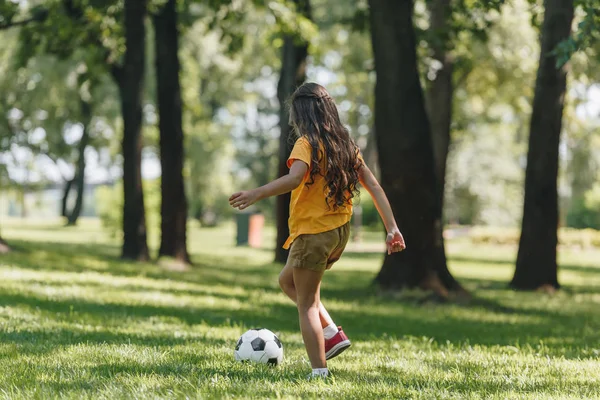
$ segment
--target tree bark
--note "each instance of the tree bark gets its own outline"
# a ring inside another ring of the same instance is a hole
[[[573,0],[546,0],[544,20],[541,35],[541,50],[532,111],[525,183],[525,194],[522,227],[515,273],[511,283],[514,288],[528,290],[544,287],[559,288],[557,276],[557,256],[558,202],[557,185],[559,148],[566,83],[566,68],[556,69],[556,57],[551,53],[560,42],[568,38],[570,34],[574,11]]]
[[[146,0],[125,0],[125,36],[126,48],[123,67],[119,68],[112,68],[119,87],[124,129],[122,145],[123,161],[123,184],[124,194],[123,217],[123,232],[124,238],[122,250],[122,258],[126,259],[143,260],[149,260],[141,169],[141,157],[143,145],[142,136],[142,98],[145,67],[145,18],[147,10]]]
[[[430,27],[431,35],[430,46],[432,50],[434,59],[441,63],[441,68],[437,71],[434,79],[429,83],[426,93],[426,104],[431,128],[437,192],[436,206],[435,260],[439,276],[445,287],[454,290],[463,290],[460,285],[448,271],[443,233],[444,229],[444,221],[443,214],[446,168],[451,136],[452,104],[454,91],[453,80],[454,61],[449,50],[449,40],[451,11],[450,0],[434,0],[428,3],[430,14]]]
[[[65,184],[63,191],[63,195],[61,203],[61,216],[67,218],[68,218],[69,214],[68,205],[68,197],[69,195],[75,179],[74,178],[66,181]]]
[[[20,188],[19,195],[19,200],[21,204],[21,213],[20,217],[24,219],[28,216],[26,200],[26,193],[27,189],[25,185],[24,185]],[[28,178],[27,176],[27,180],[28,182]]]
[[[367,137],[367,143],[363,153],[364,160],[369,167],[376,178],[379,178],[379,165],[376,140],[375,127],[372,127]]]
[[[6,241],[0,236],[0,254],[4,254],[10,252],[11,250],[11,249]]]
[[[377,76],[375,92],[375,128],[380,163],[381,181],[406,240],[407,249],[402,252],[386,256],[381,270],[375,280],[385,290],[398,290],[417,287],[433,291],[445,299],[453,287],[440,278],[450,274],[445,263],[441,263],[436,256],[439,210],[431,131],[425,108],[423,94],[417,68],[416,41],[412,18],[413,14],[413,1],[370,0],[372,40]]]
[[[285,176],[289,172],[286,163],[291,151],[289,117],[286,101],[296,88],[306,80],[306,60],[308,53],[308,43],[298,43],[298,38],[288,34],[284,38],[284,44],[282,50],[282,64],[278,86],[278,98],[280,106],[280,131],[278,177]],[[287,261],[288,251],[282,247],[289,236],[289,229],[288,224],[289,214],[290,192],[277,197],[276,205],[277,233],[275,256],[275,262],[282,263]],[[309,0],[294,0],[298,12],[309,19],[311,12]]]
[[[92,117],[92,110],[91,105],[88,101],[81,100],[80,108],[81,108],[83,127],[83,131],[82,136],[78,145],[78,156],[76,172],[74,182],[77,188],[76,197],[76,201],[73,210],[68,215],[67,226],[75,226],[81,213],[83,205],[85,182],[85,169],[86,165],[85,158],[85,152],[90,140],[90,131],[89,133]]]
[[[159,112],[160,152],[162,173],[161,178],[161,242],[158,256],[169,256],[186,263],[190,261],[186,245],[186,229],[188,208],[184,185],[183,172],[184,155],[183,144],[184,137],[182,125],[182,103],[179,77],[180,65],[178,54],[178,38],[176,0],[169,0],[153,18],[155,30],[155,44],[157,79],[157,101]]]

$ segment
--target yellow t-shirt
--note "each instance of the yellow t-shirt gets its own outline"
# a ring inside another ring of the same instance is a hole
[[[296,141],[287,163],[288,169],[296,159],[305,162],[309,167],[300,185],[291,192],[289,226],[290,235],[282,248],[288,249],[293,241],[301,234],[316,234],[336,229],[350,221],[352,214],[352,200],[346,205],[335,210],[326,203],[326,180],[322,174],[315,175],[313,183],[307,187],[306,183],[311,180],[310,175],[312,163],[312,147],[306,138],[302,137]],[[320,166],[323,174],[326,169],[326,161],[323,156]],[[360,163],[364,162],[359,152]]]

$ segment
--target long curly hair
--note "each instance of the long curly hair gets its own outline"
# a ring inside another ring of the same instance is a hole
[[[306,137],[312,148],[312,166],[307,186],[314,184],[317,174],[324,176],[326,183],[326,200],[329,207],[335,210],[348,204],[358,193],[357,185],[359,180],[358,170],[360,166],[358,147],[350,136],[348,131],[341,123],[336,105],[325,88],[317,83],[303,83],[292,95],[289,101],[290,113],[290,121],[297,135]],[[326,161],[326,169],[322,172],[321,163],[324,156]]]

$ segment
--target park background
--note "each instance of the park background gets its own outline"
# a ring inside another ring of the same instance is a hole
[[[187,0],[38,0],[0,2],[0,395],[7,398],[220,398],[224,397],[293,398],[596,398],[600,392],[600,261],[600,123],[599,2],[595,0],[394,0]],[[329,364],[336,381],[325,384],[304,381],[309,368],[298,327],[296,308],[279,290],[276,277],[287,255],[280,247],[287,236],[288,196],[265,200],[251,211],[265,218],[256,246],[237,246],[241,217],[226,202],[232,192],[257,186],[283,174],[292,139],[284,101],[303,80],[325,85],[338,105],[342,119],[387,192],[409,248],[399,255],[383,255],[385,232],[367,192],[360,194],[349,251],[323,281],[323,301],[354,342],[351,350]],[[240,334],[252,327],[268,327],[284,342],[285,363],[276,369],[234,363],[232,350]]]

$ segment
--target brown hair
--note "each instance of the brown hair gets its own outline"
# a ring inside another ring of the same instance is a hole
[[[359,149],[350,136],[348,131],[341,123],[336,105],[325,88],[315,83],[304,83],[293,94],[290,99],[290,119],[298,135],[305,137],[312,147],[312,167],[310,173],[310,180],[307,185],[313,184],[317,174],[324,176],[327,183],[327,202],[335,210],[348,204],[352,198],[357,195],[358,171],[360,162],[358,158]],[[324,155],[326,160],[326,171],[321,171],[321,161]]]

